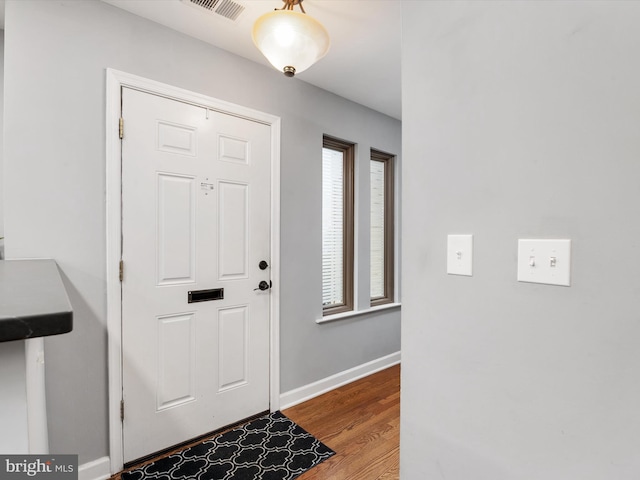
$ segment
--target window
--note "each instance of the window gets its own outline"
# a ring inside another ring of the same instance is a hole
[[[322,171],[322,287],[323,316],[353,310],[354,206],[354,145],[325,136],[323,140]]]
[[[393,156],[371,149],[370,167],[370,290],[372,306],[394,302],[394,189]]]

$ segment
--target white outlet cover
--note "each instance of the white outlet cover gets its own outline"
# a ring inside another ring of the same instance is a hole
[[[517,280],[521,282],[538,283],[552,285],[571,286],[571,239],[518,239]]]
[[[473,235],[448,235],[447,248],[447,273],[455,275],[472,276],[473,254]]]

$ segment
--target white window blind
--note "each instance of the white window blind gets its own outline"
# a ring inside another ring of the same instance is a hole
[[[322,166],[322,193],[323,197],[322,210],[322,283],[323,306],[339,305],[344,303],[344,181],[344,152],[323,147]]]
[[[385,296],[385,162],[373,160],[370,163],[370,275],[370,292],[371,298],[379,298]]]

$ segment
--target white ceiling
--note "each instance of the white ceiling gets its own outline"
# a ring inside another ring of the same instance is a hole
[[[401,0],[304,0],[305,12],[320,21],[328,31],[331,38],[331,47],[327,55],[316,64],[295,77],[299,79],[401,120],[400,50],[401,36]],[[236,22],[180,0],[102,0],[105,2],[251,60],[269,66],[268,62],[252,43],[251,29],[254,22],[259,16],[283,5],[282,0],[233,0],[246,8]],[[282,81],[295,81],[283,76]]]

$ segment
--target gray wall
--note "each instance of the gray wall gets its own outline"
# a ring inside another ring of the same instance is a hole
[[[4,98],[3,94],[4,88],[4,30],[0,30],[0,237],[4,237],[4,201],[3,170],[4,172],[3,163],[3,140],[4,138],[3,133],[4,111]],[[0,259],[3,258],[4,240],[0,240]]]
[[[640,69],[640,4],[636,2],[432,2],[403,2],[403,250],[403,333],[401,472],[402,479],[495,480],[633,480],[640,473],[640,350],[637,343],[640,336],[640,277],[635,269],[640,265]],[[573,239],[571,288],[516,282],[517,238],[569,238]],[[446,276],[446,235],[453,233],[474,233],[474,277]]]
[[[294,79],[288,79],[266,67],[257,65],[97,1],[8,1],[6,7],[6,199],[5,208],[8,257],[52,257],[59,262],[75,312],[75,328],[71,334],[46,339],[48,412],[52,452],[80,453],[80,464],[108,454],[105,259],[105,68],[110,67],[274,114],[282,117],[281,232],[281,392],[287,391],[400,350],[399,312],[373,315],[321,325],[314,323],[321,314],[321,150],[323,133],[358,142],[359,160],[366,169],[369,147],[400,154],[400,122]],[[362,199],[368,198],[368,189],[362,188]]]

